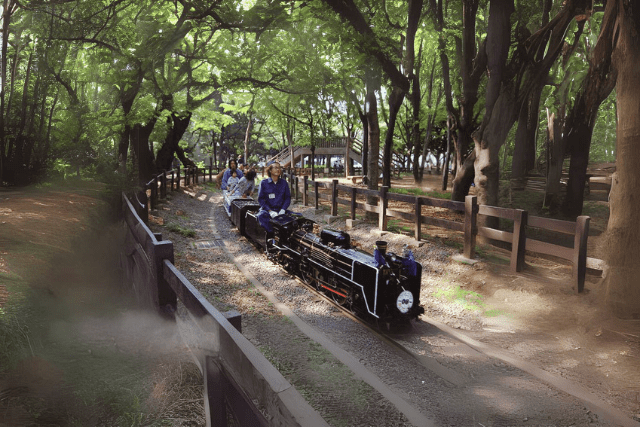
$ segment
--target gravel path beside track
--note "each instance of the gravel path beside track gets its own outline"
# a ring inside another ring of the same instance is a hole
[[[428,323],[416,324],[415,333],[396,337],[418,356],[412,357],[385,344],[366,328],[338,314],[337,310],[302,287],[282,269],[271,262],[233,228],[220,204],[220,194],[209,191],[188,194],[173,193],[157,213],[166,226],[170,222],[196,228],[196,242],[224,242],[225,246],[205,250],[163,227],[154,226],[154,231],[162,231],[165,239],[174,241],[177,265],[189,280],[222,311],[233,308],[243,312],[243,332],[323,416],[332,425],[364,426],[369,425],[452,425],[516,426],[549,425],[601,426],[618,424],[600,418],[579,399],[550,386],[531,375],[500,360],[486,355]],[[423,264],[423,284],[459,269],[475,268],[449,263],[454,249],[428,242],[415,251],[417,260]],[[264,288],[313,331],[311,340],[277,311],[277,304],[261,296],[254,285],[232,264],[233,259],[247,270]],[[445,306],[432,306],[428,293],[424,289],[422,297],[429,316],[448,316],[450,325],[460,325],[465,329],[482,329],[482,320],[465,312],[447,313]],[[371,225],[363,223],[348,232],[366,249],[381,238],[372,232]],[[382,237],[389,242],[390,251],[399,252],[404,243],[412,243],[406,236],[390,234]],[[322,214],[296,204],[291,208],[321,223]],[[343,363],[331,353],[332,345],[348,356],[342,357]],[[355,373],[344,365],[363,368]],[[334,344],[321,346],[325,337]],[[385,384],[376,390],[377,378]]]

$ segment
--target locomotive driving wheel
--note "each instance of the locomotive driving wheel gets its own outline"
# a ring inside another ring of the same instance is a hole
[[[328,291],[330,294],[334,302],[341,306],[346,306],[349,299],[342,289],[339,289],[334,291],[335,290]]]
[[[300,269],[300,276],[304,282],[306,284],[313,287],[316,287],[315,283],[316,281],[312,272],[310,272],[304,269]]]

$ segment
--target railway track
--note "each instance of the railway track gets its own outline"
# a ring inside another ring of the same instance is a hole
[[[410,331],[383,332],[357,317],[328,297],[296,276],[292,276],[297,284],[316,297],[331,304],[341,316],[357,324],[378,340],[393,349],[393,353],[399,353],[411,358],[420,368],[428,371],[445,382],[449,388],[474,391],[479,387],[478,383],[484,381],[484,377],[459,368],[457,363],[445,364],[440,363],[437,358],[427,352],[419,355],[415,350],[424,336],[430,335],[432,339],[449,341],[461,353],[469,355],[473,362],[489,363],[493,372],[497,369],[499,373],[491,372],[487,377],[494,375],[514,375],[518,377],[531,376],[534,380],[549,386],[554,390],[550,391],[537,383],[538,393],[545,392],[555,397],[558,390],[573,398],[563,397],[573,403],[562,403],[571,406],[584,406],[584,412],[596,414],[603,420],[610,421],[601,424],[595,423],[589,425],[620,425],[639,426],[619,411],[572,383],[559,376],[553,375],[517,358],[502,350],[489,347],[466,336],[462,333],[423,315],[422,322],[412,323]],[[438,416],[424,415],[431,412],[407,398],[405,394],[396,390],[397,383],[392,386],[388,385],[389,381],[364,365],[361,358],[355,357],[335,343],[324,332],[318,332],[315,328],[296,316],[291,308],[282,303],[246,268],[238,261],[233,253],[228,250],[229,243],[217,232],[216,225],[212,223],[212,229],[218,240],[225,242],[223,249],[243,273],[268,299],[297,325],[309,337],[320,344],[360,377],[379,392],[402,412],[412,424],[422,426],[439,425]],[[507,419],[508,425],[532,425],[526,423],[537,418],[525,417],[519,420]],[[578,413],[572,417],[576,418],[580,417],[580,409],[571,408]],[[483,414],[485,418],[494,416]],[[514,373],[517,369],[523,373]]]

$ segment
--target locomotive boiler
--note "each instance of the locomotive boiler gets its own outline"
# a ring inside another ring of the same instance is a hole
[[[329,229],[314,232],[315,222],[295,213],[281,215],[270,219],[274,231],[268,235],[256,219],[260,204],[251,199],[236,199],[231,202],[231,220],[242,234],[266,252],[268,257],[291,273],[301,278],[304,282],[330,297],[337,303],[362,318],[386,326],[407,322],[418,317],[425,310],[420,304],[420,293],[422,266],[414,260],[410,250],[401,255],[386,251],[386,242],[378,241],[372,255],[353,246],[348,233]]]

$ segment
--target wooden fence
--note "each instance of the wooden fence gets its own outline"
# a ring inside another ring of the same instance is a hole
[[[212,306],[174,266],[173,242],[162,240],[162,235],[152,233],[141,217],[148,216],[149,207],[140,197],[131,199],[122,194],[125,241],[121,255],[121,265],[125,282],[132,287],[138,300],[142,305],[157,311],[177,322],[183,339],[191,351],[203,375],[207,426],[226,427],[231,413],[232,424],[244,426],[327,426],[325,422],[294,388],[241,333],[240,315],[236,312],[221,313]],[[150,181],[151,199],[160,192],[160,197],[166,196],[168,173],[164,173]],[[198,182],[197,172],[188,172],[182,180],[187,180],[190,173],[194,173],[193,179]],[[180,175],[178,170],[175,185],[179,189]],[[182,302],[182,307],[178,308],[178,301]]]
[[[422,224],[458,231],[464,235],[463,255],[471,260],[475,255],[476,239],[478,235],[497,241],[510,243],[511,247],[510,265],[513,272],[523,271],[525,252],[549,255],[569,261],[572,265],[572,286],[579,292],[583,292],[588,264],[592,264],[594,270],[600,269],[601,261],[587,257],[587,242],[590,218],[586,216],[579,216],[576,222],[558,220],[533,216],[522,210],[478,205],[476,196],[467,196],[465,202],[459,202],[427,197],[406,195],[389,192],[387,187],[382,187],[379,191],[337,184],[339,180],[325,181],[311,181],[307,175],[301,176],[293,174],[291,170],[284,175],[288,178],[293,197],[308,207],[311,198],[316,209],[320,207],[320,200],[325,200],[331,206],[331,215],[337,216],[337,205],[349,206],[350,218],[356,220],[356,210],[378,214],[380,230],[386,231],[389,217],[407,220],[414,224],[414,235],[416,240],[421,240]],[[180,169],[159,175],[148,184],[151,189],[150,206],[154,209],[159,192],[164,197],[168,188],[179,188],[181,179]],[[527,230],[536,229],[573,236],[573,246],[569,247],[537,240],[527,236]],[[460,222],[422,215],[422,206],[439,207],[464,214],[464,221]],[[507,231],[478,226],[478,215],[491,216],[513,221],[513,230]],[[206,181],[208,171],[209,182],[213,181],[212,168],[204,169],[190,168],[185,170],[183,181],[188,185],[192,182],[198,183],[199,177]],[[396,201],[408,204],[412,208],[411,212],[389,209],[388,201]],[[378,200],[377,205],[371,205],[357,201],[357,195],[373,197]],[[339,193],[346,194],[347,198],[340,198]],[[330,190],[323,194],[319,189]]]
[[[350,219],[355,220],[357,210],[378,214],[378,226],[381,231],[387,230],[388,217],[404,219],[413,223],[415,239],[419,241],[421,237],[422,225],[429,225],[461,232],[464,237],[463,253],[466,258],[473,259],[475,255],[476,239],[478,235],[494,240],[511,243],[510,267],[513,271],[518,272],[524,268],[525,251],[554,256],[571,262],[573,267],[572,274],[572,286],[579,292],[583,291],[588,261],[598,261],[587,258],[586,252],[590,217],[581,216],[574,222],[531,216],[524,210],[478,205],[476,196],[467,196],[464,202],[459,202],[427,197],[390,193],[388,187],[383,187],[376,191],[338,184],[338,179],[330,182],[310,181],[307,176],[301,177],[289,175],[292,197],[303,202],[306,207],[313,201],[315,208],[319,208],[320,200],[327,200],[332,217],[338,215],[338,205],[348,206]],[[529,228],[535,228],[549,232],[573,235],[573,247],[567,247],[526,237]],[[443,208],[456,212],[464,213],[464,221],[460,222],[422,215],[422,206],[429,206]],[[512,231],[507,231],[478,226],[478,215],[491,216],[514,221]],[[405,203],[410,207],[409,212],[391,209],[387,206],[390,200]],[[378,204],[372,205],[356,201],[358,195],[376,198]],[[348,197],[341,198],[341,193]],[[329,190],[323,193],[320,189]]]

